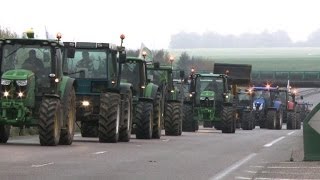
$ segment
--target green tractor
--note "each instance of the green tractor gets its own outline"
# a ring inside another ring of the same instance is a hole
[[[68,58],[65,56],[65,67],[66,73],[75,78],[76,102],[76,106],[77,112],[76,121],[81,123],[81,133],[82,137],[99,137],[99,142],[108,143],[115,143],[119,141],[128,142],[131,136],[132,112],[132,94],[130,86],[120,84],[120,62],[125,62],[125,52],[124,47],[118,47],[112,44],[106,43],[74,42],[65,42],[66,50],[65,55],[69,53],[73,54],[74,58]],[[117,59],[118,51],[120,54],[119,59]]]
[[[165,135],[178,136],[182,134],[182,116],[183,100],[180,95],[180,88],[178,86],[174,86],[173,71],[171,66],[163,66],[158,63],[154,63],[153,65],[148,65],[147,68],[148,72],[148,76],[152,82],[158,85],[161,93],[161,114],[164,114],[164,123]],[[180,75],[184,75],[183,71],[181,71]]]
[[[219,130],[222,130],[222,133],[235,133],[236,127],[236,118],[235,120],[236,111],[233,100],[233,94],[231,93],[231,89],[228,85],[228,77],[223,74],[214,74],[195,74],[195,85],[192,91],[194,103],[194,120],[198,121],[202,121],[205,128],[210,128],[214,127]]]
[[[9,137],[11,126],[22,128],[26,128],[34,126],[38,127],[40,144],[44,146],[54,146],[58,144],[68,145],[72,144],[74,135],[76,110],[75,105],[76,101],[74,86],[74,79],[64,75],[62,69],[62,56],[63,44],[59,41],[61,37],[57,36],[59,40],[46,40],[32,39],[34,34],[31,33],[27,35],[30,39],[0,39],[1,93],[1,100],[0,134],[0,143],[6,143]]]
[[[161,105],[162,95],[158,85],[153,84],[152,82],[148,82],[147,77],[147,67],[145,59],[134,57],[127,57],[126,62],[122,63],[121,80],[121,84],[128,86],[132,89],[133,99],[133,130],[136,135],[136,139],[149,139],[153,138],[158,139],[161,137],[161,120],[162,116],[161,111]]]

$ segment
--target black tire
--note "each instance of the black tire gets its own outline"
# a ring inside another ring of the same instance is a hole
[[[119,131],[120,111],[120,95],[116,93],[112,93],[108,92],[100,95],[100,106],[99,121],[99,125],[98,132],[99,142],[106,143],[114,143],[118,142],[119,136]]]
[[[136,106],[135,120],[136,124],[136,138],[139,139],[150,139],[152,138],[153,122],[153,103],[151,102],[138,102],[138,103]]]
[[[124,103],[122,107],[123,107],[123,113],[121,114],[121,118],[123,118],[122,123],[123,121],[123,125],[121,125],[119,132],[119,141],[124,142],[129,142],[131,137],[132,123],[132,102],[132,95],[131,91],[129,92],[123,96],[123,103]]]
[[[81,136],[84,137],[98,137],[98,123],[96,122],[85,121],[81,121]]]
[[[244,111],[242,114],[241,121],[241,128],[244,130],[252,130],[253,128],[253,119],[252,114],[253,113],[249,112]]]
[[[9,125],[0,125],[0,143],[7,143],[8,139],[9,139],[11,126]]]
[[[196,122],[193,118],[193,109],[192,105],[188,104],[184,104],[183,107],[183,118],[182,131],[187,132],[195,132],[196,130],[196,125],[195,121]]]
[[[181,103],[174,102],[171,102],[167,103],[165,108],[166,108],[164,120],[165,120],[165,135],[170,136],[179,136],[181,125],[180,125],[182,120],[181,113],[182,110]]]
[[[283,113],[282,109],[279,109],[276,113],[276,125],[275,129],[280,130],[282,129],[283,119]]]
[[[289,130],[296,129],[296,113],[294,112],[288,112],[287,115],[287,129]]]
[[[152,138],[156,139],[160,139],[161,135],[161,133],[162,127],[161,129],[162,115],[161,99],[161,95],[159,91],[156,95],[156,97],[153,104],[153,125]]]
[[[267,117],[266,122],[268,130],[269,129],[275,129],[276,127],[277,112],[274,110],[269,110],[267,113]]]
[[[222,119],[222,133],[235,133],[236,126],[234,110],[233,107],[225,106],[224,105],[222,112],[221,121]]]
[[[59,144],[64,145],[71,145],[73,141],[75,129],[76,111],[76,97],[74,88],[73,88],[68,92],[67,97],[67,98],[63,104],[64,113],[63,122],[65,123],[65,127],[62,127],[60,134],[60,137]]]
[[[300,113],[295,113],[296,119],[296,129],[301,129],[301,124]]]
[[[53,98],[46,98],[44,97],[40,106],[39,112],[39,125],[38,127],[40,143],[43,146],[55,146],[59,143],[60,137],[61,128],[62,112],[60,101],[59,99]]]

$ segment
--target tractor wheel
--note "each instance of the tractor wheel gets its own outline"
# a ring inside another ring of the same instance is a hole
[[[180,121],[182,121],[181,112],[181,103],[171,102],[166,104],[165,119],[165,134],[171,136],[179,136],[181,125]]]
[[[93,122],[87,121],[81,121],[81,136],[84,137],[98,137],[98,124]]]
[[[296,129],[301,129],[301,124],[300,113],[295,113],[296,121]]]
[[[289,130],[296,129],[296,113],[294,112],[288,112],[287,115],[287,129]]]
[[[249,112],[244,111],[242,114],[241,121],[241,128],[244,130],[251,130],[253,129],[252,125],[253,127],[253,123],[252,120],[253,122],[252,114],[253,113]]]
[[[0,143],[6,143],[8,140],[9,139],[11,126],[7,125],[0,125]]]
[[[161,99],[161,95],[159,91],[156,95],[156,99],[154,100],[153,107],[153,125],[152,138],[159,139],[160,139],[161,135],[161,126],[162,116]]]
[[[104,93],[106,94],[101,94],[100,99],[100,104],[99,123],[98,132],[99,142],[106,143],[114,143],[118,142],[119,134],[120,109],[120,95],[116,93]]]
[[[186,104],[184,104],[183,109],[183,122],[182,131],[187,132],[195,132],[196,130],[196,126],[195,128],[196,123],[194,122],[197,122],[193,120],[193,114],[192,105]]]
[[[138,102],[138,103],[136,106],[135,121],[136,119],[136,138],[139,139],[150,139],[152,138],[153,122],[153,103],[149,102]]]
[[[222,117],[221,115],[222,121],[222,133],[234,133],[236,128],[235,117],[234,111],[233,107],[224,106],[222,112]]]
[[[60,137],[59,144],[66,145],[71,145],[74,137],[75,128],[76,110],[76,97],[74,88],[73,88],[67,93],[69,93],[66,100],[63,103],[64,114],[63,121],[65,123],[65,127],[62,127],[60,134]]]
[[[59,143],[61,128],[62,111],[60,103],[60,100],[55,98],[46,98],[44,97],[40,106],[39,123],[39,127],[38,127],[40,143],[43,146],[55,146]]]
[[[268,129],[274,129],[276,128],[277,112],[273,110],[271,110],[267,112],[267,116],[266,123]]]
[[[120,128],[119,133],[119,141],[125,142],[129,142],[130,141],[132,125],[132,95],[131,90],[130,92],[124,95],[123,101],[124,105],[122,106],[123,108],[123,112],[121,118],[123,118],[123,124]]]
[[[283,119],[283,113],[282,109],[279,109],[276,113],[276,125],[275,129],[280,130],[282,129]]]

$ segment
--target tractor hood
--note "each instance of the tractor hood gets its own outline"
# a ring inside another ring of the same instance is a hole
[[[201,92],[200,96],[200,100],[205,100],[205,98],[208,98],[210,100],[214,100],[215,92],[213,91],[204,91],[202,92]]]
[[[258,98],[257,100],[256,98],[253,102],[253,110],[262,110],[265,105],[265,99],[263,98]]]
[[[21,80],[28,79],[29,77],[34,75],[34,73],[32,71],[28,70],[21,69],[18,69],[14,70],[9,70],[5,72],[2,76],[2,79],[15,80]]]

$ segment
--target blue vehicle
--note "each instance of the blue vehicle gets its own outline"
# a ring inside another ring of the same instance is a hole
[[[278,129],[282,129],[283,115],[282,103],[279,94],[279,89],[275,87],[271,87],[268,85],[265,87],[254,87],[252,88],[253,96],[253,109],[255,116],[256,124],[257,124],[261,127],[259,128]]]

